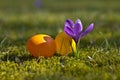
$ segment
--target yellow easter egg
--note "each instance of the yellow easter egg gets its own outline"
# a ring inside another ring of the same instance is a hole
[[[56,45],[55,40],[48,35],[44,34],[38,34],[33,36],[28,40],[26,45],[28,50],[30,53],[31,54],[35,57],[43,56],[47,58],[48,57],[49,57],[53,56],[56,50]]]
[[[65,55],[73,52],[76,52],[76,44],[74,40],[64,32],[62,32],[58,34],[55,39],[56,45],[56,52],[61,55]]]

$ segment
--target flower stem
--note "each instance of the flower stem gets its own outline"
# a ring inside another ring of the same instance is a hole
[[[75,44],[77,44],[77,48],[76,55],[75,55],[78,59],[79,57],[79,50],[80,44],[79,46],[80,40]]]

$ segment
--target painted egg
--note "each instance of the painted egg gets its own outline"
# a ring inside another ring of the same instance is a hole
[[[56,52],[61,55],[65,55],[71,53],[76,52],[76,44],[74,40],[64,32],[62,32],[58,34],[55,39],[56,45]]]
[[[43,56],[47,58],[53,56],[56,50],[56,45],[55,40],[48,35],[44,34],[38,34],[33,36],[28,40],[26,45],[29,52],[35,57]]]

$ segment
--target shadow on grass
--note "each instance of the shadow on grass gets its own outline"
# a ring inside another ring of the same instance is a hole
[[[33,57],[33,56],[25,54],[20,56],[17,54],[6,54],[1,57],[1,61],[8,61],[17,63],[21,63],[25,61],[29,61],[36,58]]]

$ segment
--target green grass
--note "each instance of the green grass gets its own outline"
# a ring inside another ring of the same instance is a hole
[[[69,0],[69,4],[67,0],[44,0],[42,8],[38,9],[36,9],[33,5],[33,0],[25,0],[24,5],[22,0],[17,0],[19,1],[13,0],[12,1],[6,0],[1,0],[0,3],[0,80],[16,80],[14,79],[23,80],[119,80],[120,78],[120,31],[120,18],[119,5],[120,1],[116,0],[112,1],[112,0],[107,1],[109,0],[104,1],[104,0],[99,1],[79,0]],[[51,35],[54,39],[59,32],[59,31],[63,30],[64,24],[64,23],[67,18],[69,18],[75,21],[79,17],[83,23],[84,29],[91,23],[94,22],[95,26],[93,31],[88,35],[81,39],[79,52],[80,52],[79,58],[74,57],[70,55],[64,56],[57,55],[57,54],[52,57],[47,59],[42,57],[38,58],[35,58],[30,55],[25,46],[27,41],[31,36],[39,33],[43,33]]]

